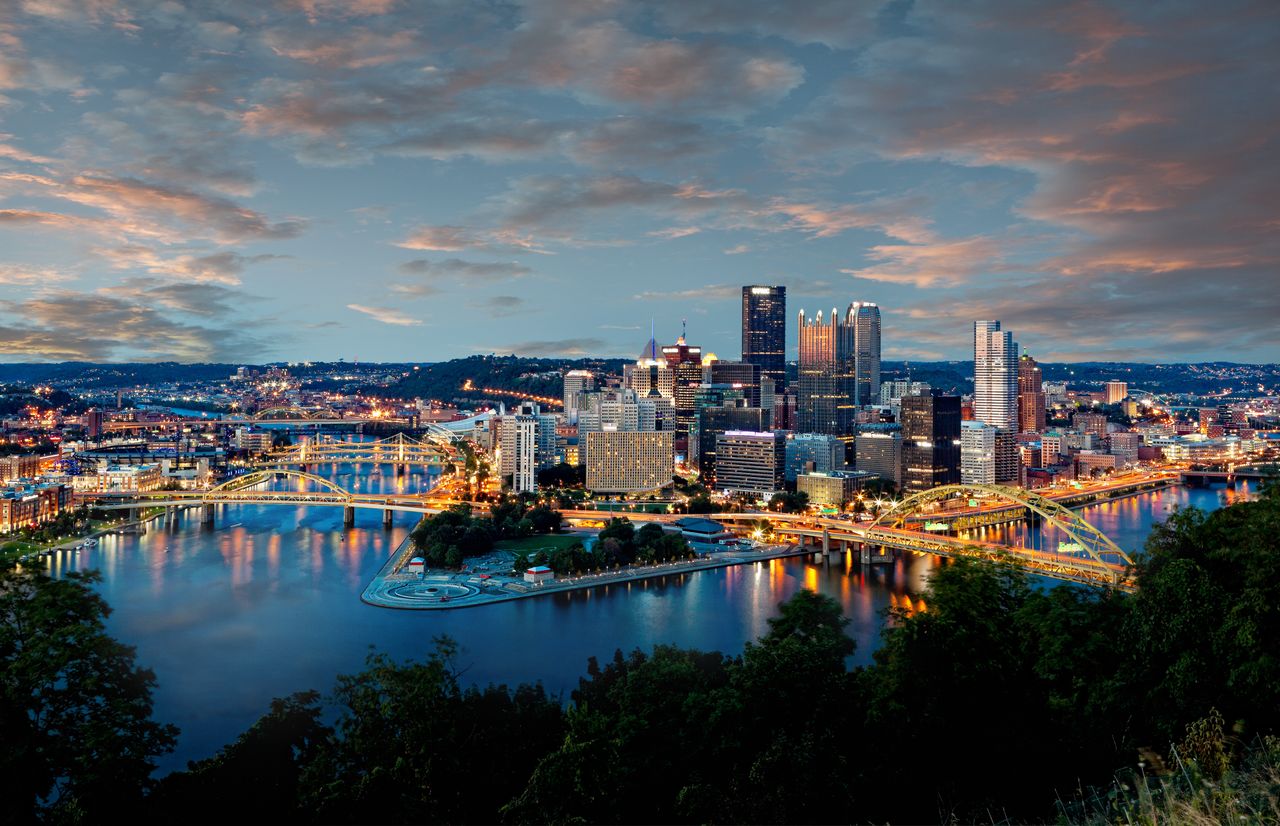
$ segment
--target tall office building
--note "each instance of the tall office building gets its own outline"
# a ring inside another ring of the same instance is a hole
[[[742,361],[757,365],[760,369],[761,376],[773,380],[775,389],[780,392],[785,385],[786,373],[785,349],[786,345],[786,286],[762,286],[754,285],[742,287]]]
[[[499,440],[499,472],[504,477],[510,477],[512,490],[517,493],[535,491],[538,449],[538,415],[531,413],[518,413],[514,415],[503,416],[500,423]]]
[[[716,457],[717,437],[729,431],[747,431],[760,432],[768,430],[770,425],[769,412],[757,407],[745,406],[745,399],[726,398],[718,405],[700,405],[690,437],[689,451],[692,461],[698,468],[704,483],[714,487],[717,476]]]
[[[769,432],[729,431],[717,436],[716,480],[715,489],[735,493],[749,493],[764,497],[783,489],[785,468],[785,433],[778,431]]]
[[[1127,382],[1114,380],[1105,383],[1106,404],[1118,404],[1128,397]]]
[[[725,361],[716,359],[705,361],[702,368],[704,384],[715,385],[728,385],[741,390],[750,407],[762,407],[762,379],[764,375],[758,365],[745,361]]]
[[[982,320],[974,322],[974,418],[1010,435],[1018,429],[1018,346],[1013,340],[1011,332],[1002,330],[1000,321]],[[1015,439],[1000,438],[996,450],[996,483],[1015,482],[1020,478],[1020,463]]]
[[[1035,359],[1025,353],[1020,356],[1018,364],[1018,408],[1019,432],[1026,433],[1030,432],[1038,433],[1045,429],[1045,417],[1046,399],[1043,390],[1042,371]]]
[[[563,403],[565,419],[571,424],[576,424],[581,403],[581,395],[595,390],[595,377],[590,371],[582,370],[570,370],[563,376]]]
[[[849,437],[853,436],[858,406],[878,403],[880,388],[880,314],[877,305],[854,301],[842,317],[834,307],[829,319],[825,321],[821,310],[814,319],[807,319],[802,309],[799,314],[799,374],[797,384],[796,430]]]
[[[848,322],[854,329],[855,372],[856,382],[856,402],[859,406],[872,405],[878,402],[881,384],[881,314],[878,306],[874,303],[854,302],[851,306]]]
[[[892,483],[898,489],[902,484],[903,458],[903,440],[900,424],[888,425],[868,425],[860,426],[855,441],[856,470],[873,473],[884,481]]]
[[[811,472],[829,472],[842,471],[846,468],[845,446],[838,438],[827,434],[794,433],[787,435],[785,443],[785,477],[787,482],[794,482],[799,474]]]
[[[960,480],[962,484],[995,484],[995,461],[997,428],[976,420],[961,422],[961,475]]]
[[[929,395],[903,397],[902,402],[902,442],[903,464],[902,487],[905,492],[914,493],[947,484],[960,483],[961,435],[960,400],[959,396]]]

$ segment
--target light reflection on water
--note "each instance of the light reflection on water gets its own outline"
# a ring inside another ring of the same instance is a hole
[[[174,528],[151,522],[145,535],[104,536],[96,547],[48,558],[53,572],[94,567],[103,572],[102,593],[115,610],[108,623],[111,632],[138,649],[138,662],[157,671],[156,716],[183,729],[178,749],[162,766],[168,770],[212,753],[254,721],[272,698],[307,688],[330,689],[337,674],[359,669],[371,645],[398,658],[422,657],[436,635],[448,634],[462,643],[465,679],[482,684],[542,681],[552,692],[568,695],[592,655],[606,661],[615,651],[664,643],[737,654],[745,642],[764,634],[778,604],[804,586],[832,596],[842,605],[858,647],[852,662],[869,664],[888,608],[923,609],[922,587],[938,559],[908,554],[888,565],[865,568],[846,555],[815,563],[812,557],[771,561],[455,611],[398,611],[365,606],[358,594],[415,523],[412,514],[396,514],[393,528],[384,531],[379,511],[357,510],[355,528],[343,532],[340,508],[270,506],[220,507],[213,530],[201,525],[196,509],[183,514]],[[1215,507],[1239,494],[1180,487],[1100,506],[1086,512],[1127,548],[1139,545],[1153,520],[1165,517],[1170,504]],[[397,477],[389,467],[373,475],[342,465],[313,469],[349,489],[373,492],[425,490],[431,481],[421,473]],[[1027,541],[1024,530],[1005,533]]]

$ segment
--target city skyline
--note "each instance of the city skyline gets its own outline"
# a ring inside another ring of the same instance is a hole
[[[1041,361],[1280,362],[1274,155],[1277,10],[1263,4],[991,3],[975,9],[930,1],[774,4],[709,0],[651,4],[554,0],[488,6],[332,0],[159,4],[142,0],[17,0],[0,13],[0,361],[438,361],[487,352],[540,356],[632,356],[655,318],[659,341],[673,341],[682,318],[705,351],[738,357],[741,285],[785,285],[789,312],[871,301],[883,308],[884,359],[966,359],[973,318],[1000,318]],[[787,335],[786,358],[796,359],[797,335]]]

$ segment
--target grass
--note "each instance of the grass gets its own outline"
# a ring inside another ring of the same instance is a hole
[[[549,552],[582,542],[582,536],[566,535],[546,534],[548,535],[538,535],[517,539],[510,539],[500,540],[495,543],[494,549],[508,551],[515,553],[535,553],[540,550]]]

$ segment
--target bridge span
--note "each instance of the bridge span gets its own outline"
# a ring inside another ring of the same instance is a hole
[[[1132,589],[1131,558],[1102,533],[1074,512],[1053,501],[1019,489],[996,486],[957,485],[938,488],[906,498],[868,523],[854,524],[831,518],[767,512],[737,512],[709,514],[706,518],[722,522],[749,536],[765,528],[776,537],[797,539],[802,545],[812,540],[816,550],[830,552],[841,545],[869,563],[885,558],[889,551],[912,551],[950,558],[977,558],[1013,565],[1043,576],[1090,585]],[[453,504],[430,494],[356,494],[321,476],[290,468],[266,468],[245,474],[208,490],[95,493],[77,495],[81,502],[105,509],[202,506],[202,521],[212,523],[216,506],[240,504],[343,507],[345,526],[353,525],[355,509],[382,510],[387,527],[396,511],[429,515],[439,513]],[[906,529],[905,519],[929,504],[957,494],[970,495],[978,492],[1017,501],[1044,521],[1065,532],[1080,552],[1054,553],[976,541],[943,534]],[[603,522],[620,514],[608,511],[564,511],[563,516],[568,523]],[[635,522],[672,523],[682,515],[631,513],[625,516]],[[295,479],[300,490],[264,490],[261,486],[278,477]]]

